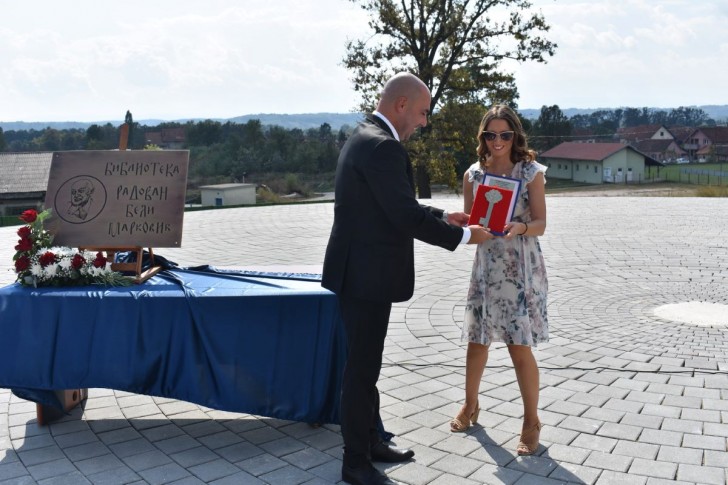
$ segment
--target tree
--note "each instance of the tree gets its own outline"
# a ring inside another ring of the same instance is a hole
[[[625,108],[623,114],[623,119],[622,126],[627,128],[632,127],[649,124],[651,118],[649,109],[646,107],[640,108]]]
[[[134,124],[133,117],[130,111],[128,109],[125,115],[125,122],[128,126],[128,137],[127,139],[129,148],[133,148],[134,134]]]
[[[198,146],[200,145],[209,146],[220,141],[222,133],[222,126],[220,122],[208,119],[194,124],[191,122],[188,123],[186,131],[187,140],[187,144],[191,146]]]
[[[0,152],[4,151],[5,150],[7,145],[6,142],[3,131],[2,127],[0,127]]]
[[[689,107],[681,107],[671,110],[668,116],[669,123],[673,125],[688,126],[697,127],[706,124],[710,121],[712,121],[705,111],[699,108]]]
[[[431,113],[436,113],[438,107],[447,103],[469,103],[485,105],[500,102],[512,103],[518,96],[514,77],[499,66],[505,60],[546,62],[545,55],[552,56],[557,45],[538,35],[550,29],[541,14],[530,13],[531,3],[526,0],[416,0],[398,3],[393,0],[351,0],[370,13],[369,25],[375,35],[365,40],[347,42],[347,53],[343,61],[345,67],[353,72],[354,89],[362,95],[361,111],[371,111],[384,82],[397,71],[408,71],[419,76],[432,92]],[[432,154],[416,161],[417,184],[420,197],[430,197],[429,164],[439,158]],[[441,144],[424,141],[423,146],[428,152]],[[450,171],[432,167],[433,173]],[[433,132],[423,131],[423,136],[426,140]]]
[[[568,118],[560,109],[558,105],[542,106],[539,117],[533,125],[531,135],[529,138],[532,144],[537,150],[542,151],[547,150],[565,141],[566,137],[571,136],[571,124]]]

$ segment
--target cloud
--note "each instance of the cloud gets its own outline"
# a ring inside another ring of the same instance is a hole
[[[664,1],[626,0],[621,2],[560,0],[556,1],[534,1],[534,7],[540,8],[552,30],[546,35],[559,45],[556,54],[546,65],[524,64],[513,67],[521,97],[519,105],[525,108],[537,108],[543,105],[557,104],[562,107],[604,107],[661,105],[671,107],[698,104],[719,104],[724,102],[720,79],[728,78],[728,67],[720,50],[728,41],[727,19],[725,4],[719,0],[696,2],[685,0]],[[706,66],[710,66],[712,75],[705,76]]]
[[[57,17],[50,23],[45,16],[29,29],[29,6],[24,4],[25,15],[15,12],[0,32],[0,53],[11,68],[0,71],[0,90],[16,96],[0,99],[3,109],[1,115],[10,119],[65,119],[92,112],[92,106],[105,117],[122,116],[129,107],[135,107],[134,115],[138,120],[144,111],[151,117],[230,117],[254,112],[342,111],[355,107],[356,101],[346,73],[340,65],[347,36],[357,34],[351,23],[366,28],[366,21],[357,7],[341,0],[265,1],[251,0],[238,4],[213,0],[204,4],[185,0],[180,1],[142,2],[133,0],[124,8],[82,0],[72,8],[63,9],[48,3],[47,14]]]

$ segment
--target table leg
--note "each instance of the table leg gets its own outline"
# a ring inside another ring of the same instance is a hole
[[[62,417],[88,397],[88,389],[74,389],[70,390],[66,390],[54,391],[63,408],[61,409],[36,403],[36,413],[38,424],[42,426]]]

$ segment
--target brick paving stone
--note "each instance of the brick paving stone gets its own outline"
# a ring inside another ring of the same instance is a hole
[[[37,485],[91,485],[92,482],[88,479],[81,473],[78,471],[74,471],[64,475],[58,475],[39,481]]]
[[[614,454],[646,459],[655,459],[660,449],[661,448],[657,445],[620,440],[612,451]]]
[[[482,462],[478,460],[466,457],[455,455],[448,455],[439,460],[428,465],[428,467],[441,471],[449,475],[454,475],[460,477],[468,477],[482,466]]]
[[[718,411],[701,409],[695,409],[690,408],[686,409],[683,409],[681,413],[681,419],[701,421],[707,422],[720,423],[721,419],[720,413]]]
[[[694,482],[709,485],[724,485],[726,480],[725,471],[723,468],[703,466],[683,464],[678,465],[677,479],[690,482]]]
[[[168,455],[189,449],[195,448],[199,446],[200,442],[187,435],[183,434],[183,435],[176,436],[166,439],[159,440],[153,442],[154,446],[163,452]]]
[[[669,479],[673,479],[676,477],[678,465],[674,463],[657,462],[640,458],[635,458],[632,463],[629,469],[629,474],[644,475],[650,477]]]
[[[602,471],[601,469],[588,467],[570,463],[559,463],[559,466],[550,474],[548,478],[564,482],[579,483],[589,485],[594,484]]]
[[[652,429],[660,429],[664,420],[662,417],[647,415],[642,413],[638,414],[632,413],[625,413],[620,422],[620,424],[631,426],[637,426]]]
[[[569,446],[558,444],[552,444],[547,449],[543,456],[551,459],[560,464],[566,463],[577,464],[582,464],[591,452],[591,450],[584,449],[573,446]]]
[[[703,451],[696,449],[687,449],[675,446],[661,446],[657,456],[657,460],[675,463],[693,464],[698,465],[703,462]]]
[[[205,483],[239,473],[241,469],[225,460],[221,459],[215,459],[217,460],[210,461],[187,467],[187,471],[197,477]]]
[[[231,462],[236,462],[245,460],[265,453],[262,449],[250,443],[243,442],[231,445],[227,447],[216,449],[215,454],[220,456]]]
[[[57,460],[34,465],[26,467],[28,471],[33,478],[38,481],[50,478],[56,476],[64,475],[76,471],[76,469],[71,462],[64,458]]]
[[[568,416],[558,425],[562,428],[570,429],[579,432],[579,433],[596,434],[604,424],[602,421],[580,417]]]
[[[105,455],[92,457],[84,460],[74,460],[73,464],[85,475],[89,475],[114,469],[121,467],[124,465],[119,458],[110,453]]]
[[[168,464],[140,471],[138,473],[144,480],[153,485],[171,483],[186,477],[190,475],[186,470],[175,463],[170,463]]]
[[[286,462],[272,455],[266,453],[264,454],[235,463],[238,467],[254,476],[258,476],[283,467],[287,466]]]
[[[185,468],[213,461],[218,459],[221,457],[211,450],[203,446],[199,446],[191,449],[168,455],[168,456],[181,466]]]
[[[643,430],[641,427],[614,423],[606,423],[597,431],[597,435],[606,437],[615,438],[621,440],[635,440],[639,437]]]
[[[410,462],[403,465],[390,472],[386,473],[391,479],[401,481],[406,483],[409,485],[424,485],[428,484],[444,473],[432,468],[419,465],[419,464]]]
[[[580,434],[571,444],[571,445],[596,451],[605,452],[611,452],[619,441],[617,440],[599,436]]]
[[[694,485],[690,482],[688,482],[673,480],[669,480],[658,478],[652,477],[648,477],[646,484],[649,485]]]
[[[617,423],[624,417],[625,413],[620,411],[616,411],[602,408],[594,408],[592,407],[585,412],[581,417],[584,418],[599,421],[612,422]]]
[[[609,470],[619,472],[626,472],[633,460],[633,457],[624,456],[596,451],[589,455],[584,463],[584,466],[588,466],[605,470]]]
[[[130,483],[140,479],[139,475],[138,475],[129,468],[125,466],[120,467],[93,474],[87,475],[88,480],[95,485],[121,485]]]
[[[726,439],[722,437],[717,437],[700,435],[690,434],[685,434],[683,437],[682,448],[694,448],[704,450],[726,451]]]
[[[158,451],[153,445],[143,438],[141,438],[108,445],[108,448],[117,456],[123,459],[135,455],[154,451]]]
[[[122,459],[126,465],[135,471],[138,472],[170,463],[173,461],[166,455],[158,450],[154,450],[129,456]]]
[[[27,476],[28,472],[27,470],[20,461],[16,461],[7,463],[4,461],[0,463],[0,483],[5,482],[10,483],[11,480],[19,480],[19,477]]]
[[[728,452],[722,452],[709,450],[705,450],[704,455],[704,464],[707,466],[716,467],[720,467],[724,469],[728,470]]]
[[[239,472],[234,475],[232,475],[210,482],[210,485],[265,485],[265,482],[247,473],[243,472]]]
[[[600,476],[595,485],[644,485],[647,481],[647,477],[636,475],[631,475],[623,473],[605,470]]]

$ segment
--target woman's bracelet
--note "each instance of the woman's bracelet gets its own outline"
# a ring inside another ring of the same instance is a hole
[[[523,222],[525,226],[525,227],[524,231],[519,235],[525,235],[525,234],[528,230],[528,224],[525,222]]]

